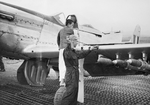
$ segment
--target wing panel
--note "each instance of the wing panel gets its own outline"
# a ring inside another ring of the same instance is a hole
[[[37,45],[39,46],[35,45],[31,45],[29,46],[23,50],[23,54],[29,57],[30,58],[54,58],[58,57],[59,51],[57,46],[53,45]]]
[[[140,58],[140,57],[142,54],[142,52],[144,52],[148,54],[149,52],[150,54],[150,44],[126,44],[122,45],[114,45],[100,46],[99,47],[98,53],[102,54],[103,55],[112,59],[116,59],[116,54],[120,54],[120,57],[121,55],[124,59],[128,59],[128,54],[130,53],[135,56],[135,57]]]
[[[101,54],[106,57],[112,59],[116,59],[116,54],[120,54],[118,55],[122,58],[120,59],[128,59],[129,57],[129,53],[133,55],[135,59],[136,57],[137,59],[141,58],[143,52],[147,54],[149,54],[150,52],[150,44],[124,44],[120,45],[102,45],[97,48],[99,49],[95,51],[99,54]],[[84,46],[82,47],[78,46],[77,49],[79,50],[83,49],[84,50],[88,50],[90,46]]]

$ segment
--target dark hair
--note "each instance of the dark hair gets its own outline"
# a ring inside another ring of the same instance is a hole
[[[68,24],[72,24],[73,20],[69,19],[67,19],[66,22],[66,27]]]

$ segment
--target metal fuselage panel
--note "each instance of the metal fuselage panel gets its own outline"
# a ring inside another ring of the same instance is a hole
[[[37,13],[32,14],[25,11],[19,10],[19,9],[4,5],[0,4],[0,45],[1,53],[2,55],[10,58],[19,59],[23,59],[35,57],[39,57],[39,55],[33,56],[35,54],[31,52],[27,53],[29,54],[23,53],[23,51],[24,49],[31,45],[40,46],[50,46],[49,48],[51,48],[51,46],[55,47],[58,49],[57,42],[57,35],[60,29],[63,28],[63,27],[54,23],[46,18],[35,15]],[[86,32],[82,30],[78,29],[74,29],[75,33],[79,38],[79,39],[82,43],[89,44],[95,44],[95,43],[99,44],[101,38],[90,32]],[[44,54],[41,56],[46,56],[43,58],[49,58],[48,54]],[[94,31],[92,32],[99,32],[93,29],[91,29]],[[9,20],[10,16],[13,19]],[[58,58],[58,54],[54,56],[57,56]]]
[[[4,56],[11,58],[17,59],[36,58],[40,57],[47,58],[52,58],[52,56],[58,57],[58,53],[54,52],[58,52],[57,39],[57,37],[59,30],[64,27],[55,23],[57,22],[53,20],[53,17],[49,17],[23,8],[12,5],[0,3],[0,44],[1,54]],[[98,30],[91,28],[79,25],[79,28],[75,28],[74,30],[75,36],[76,34],[79,38],[79,42],[80,40],[79,46],[81,46],[84,44],[92,45],[93,44],[100,44],[115,41],[115,43],[117,38],[114,40],[111,38],[108,39],[109,36],[104,36],[104,34]],[[36,50],[32,50],[31,46],[35,46],[33,48]],[[29,48],[28,52],[25,52],[26,49],[28,49]],[[115,35],[111,35],[112,38]],[[117,40],[120,41],[121,38]],[[122,36],[118,34],[118,35],[122,37]],[[52,50],[47,50],[50,49]]]
[[[16,59],[23,58],[26,56],[21,54],[21,53],[23,49],[30,45],[35,44],[36,44],[39,39],[41,32],[41,31],[43,27],[43,19],[34,15],[24,12],[20,10],[3,5],[0,4],[0,40],[0,47],[2,55],[4,55],[4,56]],[[14,18],[11,20],[9,20],[10,15],[11,16]]]

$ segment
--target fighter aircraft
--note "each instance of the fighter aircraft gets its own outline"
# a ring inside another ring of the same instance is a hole
[[[57,44],[57,35],[60,29],[66,25],[59,19],[64,13],[60,13],[52,16],[47,16],[34,11],[10,4],[2,2],[0,2],[0,54],[5,57],[12,59],[23,59],[24,61],[17,71],[17,79],[20,84],[26,84],[34,86],[42,86],[45,84],[45,80],[48,74],[51,67],[56,71],[58,71],[58,54],[59,52]],[[74,28],[75,35],[77,35],[80,43],[77,50],[86,50],[93,46],[97,45],[98,49],[93,51],[84,59],[82,63],[82,67],[92,76],[111,75],[122,75],[135,74],[139,73],[148,74],[150,69],[148,52],[150,52],[149,47],[150,49],[150,44],[138,44],[139,37],[140,33],[140,27],[137,25],[133,40],[135,39],[132,44],[130,43],[122,43],[122,37],[119,33],[112,37],[113,36],[107,36],[107,38],[105,34],[98,30],[94,28],[87,25],[79,25],[78,20],[76,15],[68,15],[66,19],[70,18],[74,20],[75,23]],[[110,40],[107,39],[111,37]]]

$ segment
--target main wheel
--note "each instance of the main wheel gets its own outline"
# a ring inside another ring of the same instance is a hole
[[[66,87],[60,87],[56,92],[54,98],[54,105],[61,105],[61,103],[63,96],[66,91]]]
[[[29,85],[34,86],[43,86],[45,84],[46,76],[47,78],[48,68],[45,62],[42,62],[33,60],[29,60],[28,62],[27,60],[25,66],[24,71],[25,77]]]

